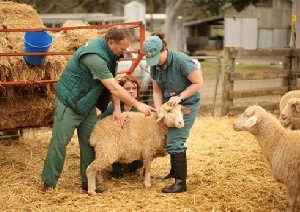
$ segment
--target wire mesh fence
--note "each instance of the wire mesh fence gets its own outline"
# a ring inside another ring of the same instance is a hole
[[[222,66],[224,66],[220,58],[213,56],[200,56],[191,58],[198,59],[201,65],[201,70],[204,81],[203,88],[199,91],[201,94],[201,105],[199,111],[201,115],[209,116],[207,115],[219,116],[221,115],[222,105]],[[282,86],[287,82],[282,78],[275,78],[277,79],[257,80],[240,80],[234,81],[233,86],[233,90],[237,91],[240,90],[248,90],[260,88],[267,88],[278,87]],[[255,104],[262,105],[265,103],[279,103],[281,95],[265,95],[267,96],[262,96],[243,98],[238,98],[233,100],[233,104],[236,106],[243,105],[253,105]],[[262,70],[278,69],[282,68],[280,58],[276,58],[274,64],[274,58],[264,58],[264,62],[257,62]],[[153,105],[152,94],[152,85],[150,80],[147,88],[141,91],[142,102],[143,101],[148,104]],[[248,61],[243,60],[242,62],[236,62],[235,66],[237,69],[245,63],[250,65],[253,64]],[[150,76],[149,71],[142,72],[138,72],[143,76],[136,76],[140,82],[145,77],[142,75],[146,75]],[[214,63],[213,67],[209,66]]]

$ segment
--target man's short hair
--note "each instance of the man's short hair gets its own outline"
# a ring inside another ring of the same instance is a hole
[[[127,38],[130,40],[131,40],[131,37],[130,32],[128,28],[122,25],[117,25],[109,28],[105,35],[105,37],[106,41],[110,40],[114,40],[114,41],[118,42]]]

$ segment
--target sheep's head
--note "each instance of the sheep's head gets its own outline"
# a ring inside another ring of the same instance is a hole
[[[189,108],[183,106],[178,104],[179,105],[171,106],[166,103],[161,106],[160,111],[157,117],[157,122],[158,122],[163,119],[163,120],[167,127],[175,127],[180,128],[184,127],[184,123],[183,116],[184,114],[188,114],[191,112]]]
[[[280,116],[281,121],[286,120],[284,121],[289,121],[291,117],[299,116],[300,114],[300,98],[292,98],[291,97],[284,108],[281,113]]]
[[[258,124],[260,122],[260,118],[259,114],[264,111],[265,113],[265,111],[262,107],[254,105],[255,106],[250,106],[234,121],[233,125],[233,129],[237,131],[248,131],[252,133],[256,130],[255,129],[254,126]]]

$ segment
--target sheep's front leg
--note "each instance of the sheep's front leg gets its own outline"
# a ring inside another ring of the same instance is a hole
[[[151,172],[150,174],[151,168],[151,159],[146,159],[146,160],[144,159],[143,161],[145,170],[144,183],[145,186],[147,187],[151,187]]]
[[[288,204],[287,209],[288,212],[294,212],[295,210],[295,203],[298,195],[298,191],[294,188],[287,188],[287,200]]]
[[[87,168],[86,172],[88,180],[88,194],[92,195],[96,195],[96,177],[98,170],[97,172],[97,167],[95,161],[91,163]]]

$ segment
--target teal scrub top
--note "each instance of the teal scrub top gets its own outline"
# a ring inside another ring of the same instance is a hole
[[[157,84],[161,89],[163,93],[164,102],[166,102],[173,96],[179,95],[183,91],[192,84],[186,76],[195,71],[199,71],[197,66],[188,55],[178,52],[168,51],[167,62],[164,70],[161,70],[159,66],[151,66],[151,75],[152,79],[156,81]],[[193,98],[193,102],[198,99],[199,100],[201,95],[197,92],[187,99],[185,99],[183,103],[187,103],[191,97],[192,100]]]

